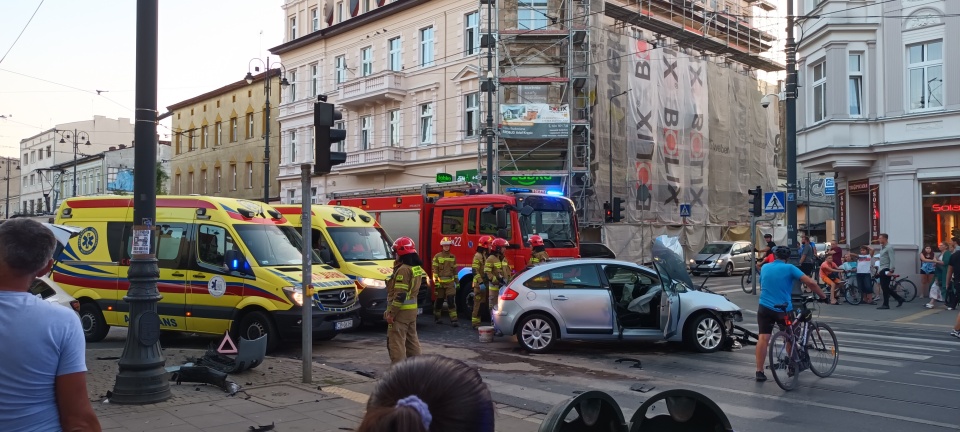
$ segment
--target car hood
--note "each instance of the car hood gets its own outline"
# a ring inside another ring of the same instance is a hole
[[[732,312],[739,311],[742,309],[722,295],[698,291],[691,290],[680,294],[681,301],[686,309],[694,309],[705,308],[723,312]]]

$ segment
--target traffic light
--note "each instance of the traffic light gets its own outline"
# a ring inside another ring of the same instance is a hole
[[[334,105],[325,102],[325,97],[321,97],[321,101],[314,103],[315,154],[314,171],[315,176],[328,174],[333,166],[344,163],[346,159],[346,152],[332,152],[330,146],[346,139],[346,131],[341,129],[333,129],[335,122],[342,119],[342,113],[334,109]]]
[[[621,222],[624,218],[625,209],[624,204],[625,202],[622,198],[616,197],[613,200],[612,212],[612,216],[613,222]]]
[[[763,215],[763,192],[761,187],[757,185],[756,189],[748,190],[748,193],[750,196],[749,202],[751,206],[750,213],[751,214],[756,217],[759,217]]]
[[[611,205],[609,201],[605,201],[603,205],[604,213],[604,217],[606,222],[613,222],[612,209]]]

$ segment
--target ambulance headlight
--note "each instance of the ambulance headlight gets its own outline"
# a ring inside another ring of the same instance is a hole
[[[364,288],[368,288],[381,289],[386,288],[386,281],[382,280],[370,278],[364,278],[366,277],[358,279],[359,284]]]
[[[292,302],[299,306],[303,306],[303,296],[301,288],[297,287],[291,287],[284,287],[283,290],[284,292]]]

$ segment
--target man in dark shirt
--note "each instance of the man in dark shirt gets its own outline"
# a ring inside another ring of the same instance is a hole
[[[960,248],[957,247],[960,245],[960,238],[954,237],[952,240],[954,249],[955,249],[949,260],[946,276],[946,281],[949,287],[955,290],[960,289]],[[955,326],[950,335],[955,337],[960,338],[960,314],[958,314]],[[953,305],[948,305],[948,307],[955,306]]]
[[[834,252],[832,256],[835,266],[840,267],[843,263],[843,252],[837,243],[834,243],[830,249]]]

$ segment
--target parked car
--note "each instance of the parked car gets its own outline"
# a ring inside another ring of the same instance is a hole
[[[749,241],[717,241],[707,243],[695,257],[689,260],[689,268],[691,273],[696,276],[703,274],[722,274],[726,276],[731,276],[735,273],[750,272],[751,256],[755,251]]]
[[[35,279],[28,292],[37,296],[41,299],[49,302],[58,304],[70,308],[79,313],[80,304],[76,299],[68,294],[55,282],[45,276]]]
[[[694,290],[682,258],[658,241],[653,247],[654,269],[625,261],[598,258],[560,261],[553,261],[529,268],[515,277],[501,292],[497,305],[492,314],[498,334],[509,336],[516,335],[520,345],[533,353],[548,352],[560,339],[592,341],[683,341],[699,352],[715,352],[726,345],[735,321],[743,320],[740,308],[720,295]]]

